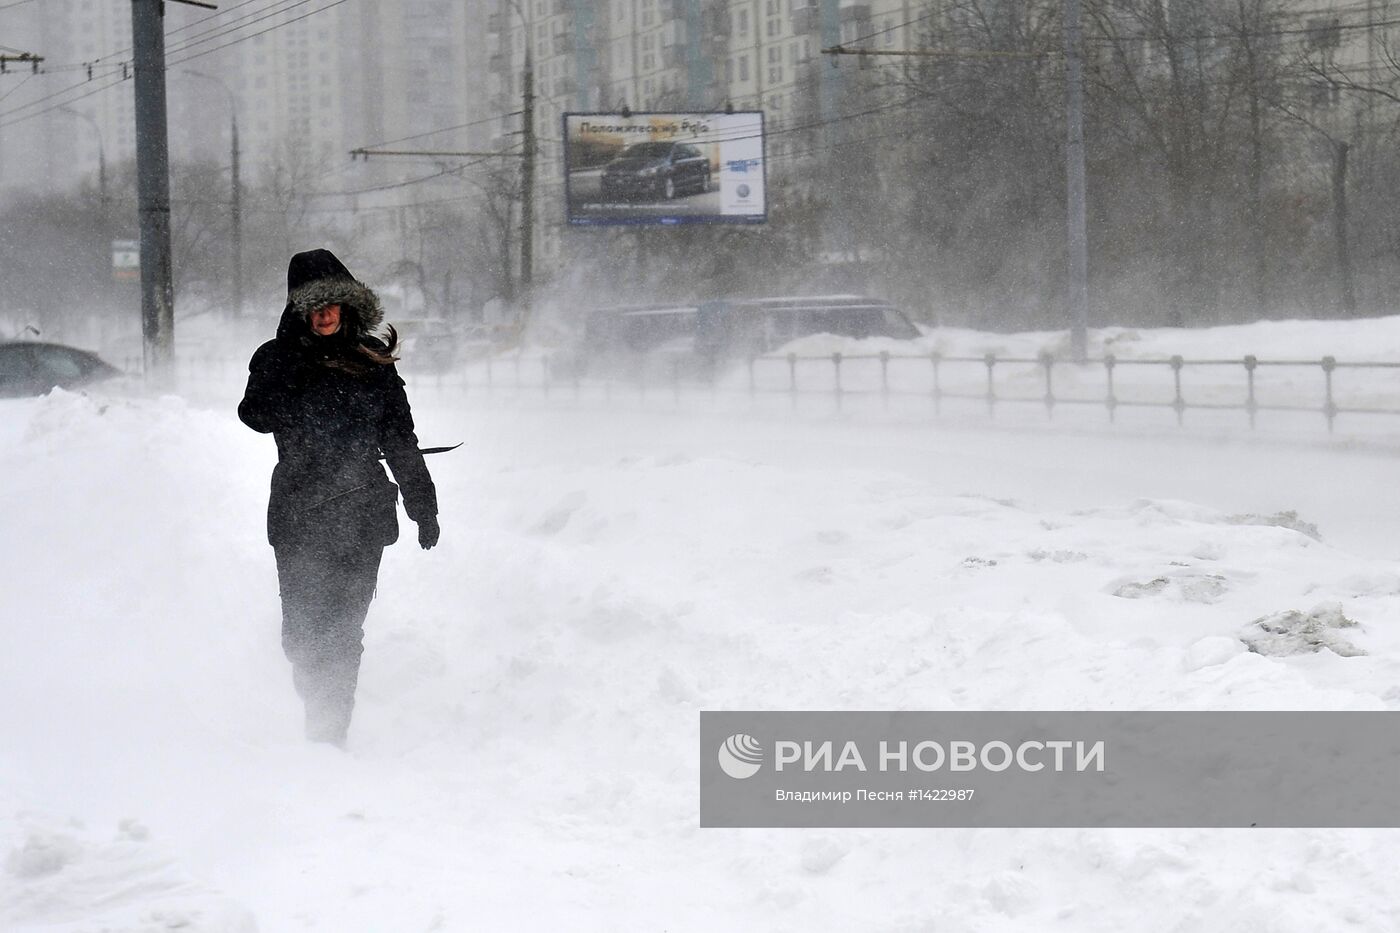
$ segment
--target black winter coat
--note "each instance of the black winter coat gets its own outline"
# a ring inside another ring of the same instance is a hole
[[[280,459],[273,472],[267,519],[268,540],[275,547],[322,546],[342,551],[357,544],[388,545],[398,539],[397,490],[378,461],[382,453],[401,487],[406,512],[416,523],[437,514],[435,487],[419,450],[404,384],[393,365],[370,362],[355,349],[357,341],[383,351],[385,344],[363,332],[352,316],[340,333],[325,338],[312,335],[300,310],[287,307],[275,338],[259,347],[250,361],[247,389],[238,410],[240,419],[254,431],[273,434]]]

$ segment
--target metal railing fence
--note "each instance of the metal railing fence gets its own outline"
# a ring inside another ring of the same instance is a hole
[[[523,351],[507,356],[486,357],[460,368],[431,374],[407,369],[406,376],[416,384],[459,389],[463,394],[532,391],[545,397],[596,395],[607,401],[628,394],[641,400],[668,395],[678,403],[685,394],[750,398],[788,396],[794,409],[802,398],[826,395],[840,412],[850,398],[875,397],[885,409],[896,399],[925,398],[933,414],[940,415],[948,401],[978,402],[991,418],[1006,406],[1040,406],[1049,421],[1060,407],[1102,408],[1109,424],[1126,408],[1170,410],[1181,427],[1190,411],[1240,411],[1251,429],[1262,412],[1316,413],[1332,433],[1340,415],[1400,416],[1400,379],[1381,382],[1374,377],[1400,370],[1400,361],[1343,362],[1329,355],[1317,359],[1203,358],[1119,358],[1111,354],[1081,364],[1046,353],[1026,356],[873,353],[869,354],[766,354],[726,369],[702,368],[688,357],[614,359],[603,375],[587,372],[572,353]],[[202,383],[243,378],[245,362],[183,355],[178,356],[181,381]],[[1344,387],[1346,374],[1368,374],[1368,378]],[[1290,375],[1263,380],[1262,373]]]

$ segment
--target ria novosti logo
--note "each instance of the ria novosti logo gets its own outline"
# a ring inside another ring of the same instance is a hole
[[[723,771],[732,778],[743,779],[751,777],[760,769],[763,758],[763,747],[753,736],[741,733],[732,735],[723,742],[718,753],[718,761]]]

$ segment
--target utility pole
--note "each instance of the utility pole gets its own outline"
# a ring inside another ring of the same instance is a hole
[[[1083,83],[1081,53],[1081,23],[1080,0],[1066,0],[1065,13],[1066,79],[1066,106],[1067,128],[1066,152],[1068,235],[1068,315],[1070,319],[1071,350],[1076,362],[1087,361],[1088,292],[1085,157],[1083,127]]]
[[[170,212],[164,33],[164,3],[160,0],[132,0],[133,52],[140,236],[143,348],[147,378],[168,384],[173,366],[174,314],[171,257]]]

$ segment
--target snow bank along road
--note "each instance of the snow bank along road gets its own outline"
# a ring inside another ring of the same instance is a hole
[[[371,621],[351,752],[305,746],[279,640],[275,571],[262,526],[272,442],[241,427],[228,409],[56,393],[45,399],[0,402],[0,568],[0,929],[12,931],[466,931],[488,929],[685,930],[1154,931],[1400,929],[1392,882],[1400,841],[1391,831],[700,831],[696,824],[699,709],[1395,709],[1400,706],[1400,542],[1391,457],[1316,448],[710,418],[516,409],[473,410],[416,399],[424,443],[467,441],[465,449],[432,461],[444,509],[442,545],[426,554],[403,542],[388,552]],[[1275,612],[1319,610],[1307,625],[1270,640],[1251,622]]]

